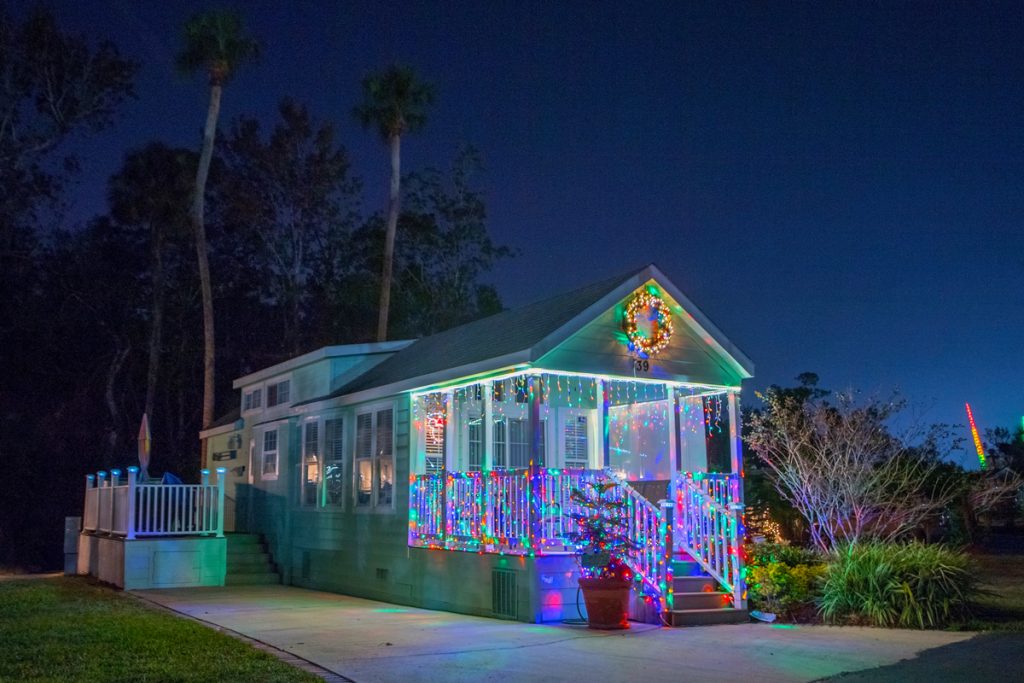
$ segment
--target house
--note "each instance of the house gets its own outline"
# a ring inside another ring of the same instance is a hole
[[[566,533],[573,528],[571,490],[586,481],[608,481],[623,504],[637,548],[628,559],[636,579],[634,617],[685,623],[732,620],[746,611],[742,561],[742,475],[738,399],[741,381],[752,376],[752,364],[654,265],[417,340],[326,347],[236,379],[240,408],[202,433],[209,470],[219,470],[229,558],[233,542],[261,544],[284,583],[416,606],[538,622],[578,616],[577,568]]]

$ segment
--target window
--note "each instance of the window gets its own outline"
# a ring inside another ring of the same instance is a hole
[[[247,411],[261,408],[262,404],[262,389],[255,389],[251,391],[245,392],[243,396],[243,411]]]
[[[290,399],[290,380],[284,380],[267,386],[267,406],[268,408],[283,404],[288,403]]]
[[[587,468],[589,463],[587,417],[582,415],[571,415],[566,418],[564,429],[565,449],[564,468]]]
[[[342,419],[329,419],[324,422],[324,475],[323,486],[324,490],[323,504],[329,506],[340,506],[344,504],[343,491],[343,440],[344,436]]]
[[[356,428],[355,470],[356,482],[356,507],[382,507],[391,506],[393,499],[394,475],[393,437],[393,410],[389,408],[357,415]]]
[[[263,434],[262,453],[262,461],[261,474],[264,479],[276,479],[278,474],[278,431],[274,429]]]
[[[301,505],[317,506],[322,473],[319,437],[319,422],[311,421],[304,424],[303,452],[301,486],[302,484],[301,499]]]
[[[507,421],[503,418],[499,418],[494,421],[493,426],[493,446],[492,467],[495,469],[504,469],[508,468],[507,452]]]
[[[521,469],[529,467],[531,456],[531,437],[528,419],[508,419],[508,446],[509,462],[508,467],[512,469]],[[540,433],[540,459],[539,465],[543,465],[546,461],[545,455],[546,451],[546,427],[547,419],[542,419]],[[497,441],[497,431],[495,440]]]
[[[468,427],[468,471],[481,471],[483,467],[483,422],[481,418],[477,417],[469,422]]]

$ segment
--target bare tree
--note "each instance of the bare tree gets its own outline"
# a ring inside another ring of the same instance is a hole
[[[764,463],[777,491],[807,520],[812,542],[827,553],[844,544],[867,538],[890,540],[915,530],[925,519],[946,507],[957,493],[947,478],[934,476],[941,462],[911,445],[924,434],[915,428],[897,437],[890,429],[891,418],[903,408],[902,402],[871,400],[858,404],[852,394],[836,394],[832,401],[820,396],[802,400],[772,389],[760,396],[766,407],[750,416],[749,444]]]

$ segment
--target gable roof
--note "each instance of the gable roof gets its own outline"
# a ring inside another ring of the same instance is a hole
[[[585,323],[649,280],[654,279],[679,303],[687,314],[686,322],[694,327],[733,365],[740,376],[751,377],[754,365],[652,264],[647,266],[515,309],[509,310],[417,340],[367,372],[335,390],[331,394],[302,402],[309,403],[391,385],[401,385],[422,377],[421,385],[432,384],[441,375],[465,376],[481,370],[493,370],[534,361]],[[415,387],[403,385],[398,391]]]
[[[447,370],[527,351],[629,279],[644,269],[639,269],[514,309],[504,311],[418,340],[365,374],[332,392],[331,397],[353,393]]]

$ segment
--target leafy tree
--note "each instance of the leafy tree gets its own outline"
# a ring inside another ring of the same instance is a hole
[[[923,522],[948,506],[957,494],[954,487],[933,474],[941,465],[935,458],[925,458],[911,445],[920,439],[916,433],[897,435],[890,430],[890,420],[904,407],[901,402],[872,399],[858,404],[850,393],[803,401],[770,389],[762,397],[765,408],[750,415],[748,442],[763,464],[780,495],[804,516],[813,545],[827,552],[863,538],[892,539],[915,531]]]
[[[258,44],[244,33],[242,21],[237,13],[226,11],[211,11],[193,16],[184,26],[183,47],[177,58],[177,66],[182,73],[191,74],[201,70],[209,76],[210,97],[201,151],[197,167],[191,210],[191,220],[195,236],[202,299],[204,340],[204,369],[202,427],[207,427],[213,422],[215,407],[215,325],[204,211],[205,194],[212,156],[223,87],[235,74],[238,68],[258,55]]]
[[[377,341],[387,340],[395,240],[400,209],[401,161],[401,138],[405,133],[419,131],[426,124],[426,112],[434,100],[434,90],[431,85],[420,81],[412,69],[395,64],[380,72],[370,74],[363,79],[363,102],[354,109],[354,115],[365,128],[375,128],[389,149],[391,165],[391,175],[384,245],[377,330]]]
[[[152,143],[127,155],[122,168],[110,181],[108,195],[112,219],[127,229],[140,230],[149,241],[149,261],[148,276],[151,293],[151,304],[148,311],[149,333],[144,410],[152,425],[155,419],[154,411],[163,345],[163,328],[165,301],[168,289],[167,251],[187,234],[189,225],[188,201],[193,185],[195,154],[186,150],[169,148],[161,143]]]
[[[407,177],[407,207],[400,218],[404,239],[397,249],[395,279],[401,285],[396,302],[399,315],[395,327],[405,336],[429,335],[501,311],[500,301],[493,287],[481,283],[481,278],[501,260],[512,256],[512,250],[493,241],[487,231],[487,216],[484,192],[473,181],[482,168],[480,156],[475,149],[468,147],[459,151],[447,175],[433,168]]]
[[[351,176],[351,165],[347,152],[337,141],[332,123],[313,121],[305,107],[287,99],[279,106],[280,122],[265,136],[257,119],[243,118],[236,122],[223,145],[223,188],[219,194],[223,218],[229,232],[241,241],[234,253],[247,262],[235,264],[252,275],[246,286],[257,293],[263,305],[273,310],[283,332],[281,353],[295,355],[315,343],[334,343],[321,335],[322,294],[335,278],[344,277],[351,272],[350,234],[358,220],[357,203],[360,183]]]

